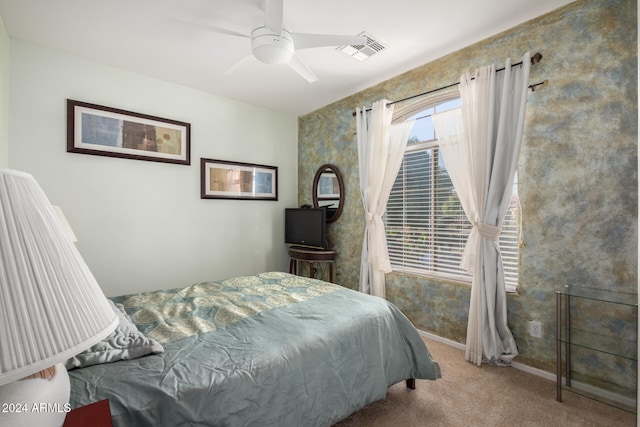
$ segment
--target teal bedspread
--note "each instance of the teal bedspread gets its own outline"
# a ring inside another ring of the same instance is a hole
[[[70,371],[72,408],[107,398],[110,402],[114,426],[330,426],[371,402],[384,398],[388,386],[409,378],[436,379],[440,377],[439,365],[431,357],[416,329],[395,306],[382,299],[362,294],[327,282],[276,272],[221,281],[200,283],[184,288],[116,297],[114,301],[122,304],[141,332],[159,341],[165,349],[164,353],[83,368]]]

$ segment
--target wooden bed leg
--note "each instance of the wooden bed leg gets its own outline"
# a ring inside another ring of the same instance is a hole
[[[416,389],[415,380],[415,378],[410,378],[412,379],[407,379],[406,382],[407,388],[412,389],[412,390]]]

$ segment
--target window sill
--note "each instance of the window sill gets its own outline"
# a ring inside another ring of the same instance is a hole
[[[410,269],[402,269],[394,268],[390,274],[395,274],[405,276],[413,276],[425,280],[429,280],[441,283],[444,283],[452,285],[457,285],[471,287],[471,279],[466,280],[466,279],[454,277],[443,274],[439,274],[427,273]],[[512,290],[507,289],[506,291],[507,295],[519,296],[518,289]]]

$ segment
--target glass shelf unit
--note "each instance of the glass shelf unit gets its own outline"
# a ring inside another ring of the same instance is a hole
[[[618,396],[617,393],[599,392],[596,387],[580,386],[572,382],[572,350],[596,352],[622,361],[632,365],[637,371],[637,312],[638,298],[637,294],[571,285],[564,285],[557,288],[556,295],[556,400],[562,402],[562,390],[570,391],[634,413],[636,408],[637,375],[634,371],[634,383],[633,390],[628,391],[634,396]],[[591,304],[602,305],[601,309],[607,312],[617,308],[630,315],[630,321],[634,321],[633,333],[607,330],[594,330],[597,322],[587,321],[577,325],[572,321],[572,302],[579,303],[579,299]],[[565,376],[563,381],[563,366]]]

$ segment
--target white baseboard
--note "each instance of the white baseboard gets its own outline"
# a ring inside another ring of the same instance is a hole
[[[572,380],[572,388],[578,389],[624,405],[630,407],[636,407],[636,402],[634,399],[624,396],[583,383]],[[532,367],[522,363],[516,362],[512,362],[511,367],[537,376],[555,382],[557,378],[556,374]],[[449,339],[441,337],[429,332],[418,330],[419,334],[429,339],[443,343],[458,349],[465,350],[465,345]],[[562,377],[563,385],[566,378]]]
[[[449,339],[441,337],[432,333],[421,330],[418,329],[419,334],[425,337],[435,341],[441,342],[443,343],[462,350],[465,350],[465,345]]]

